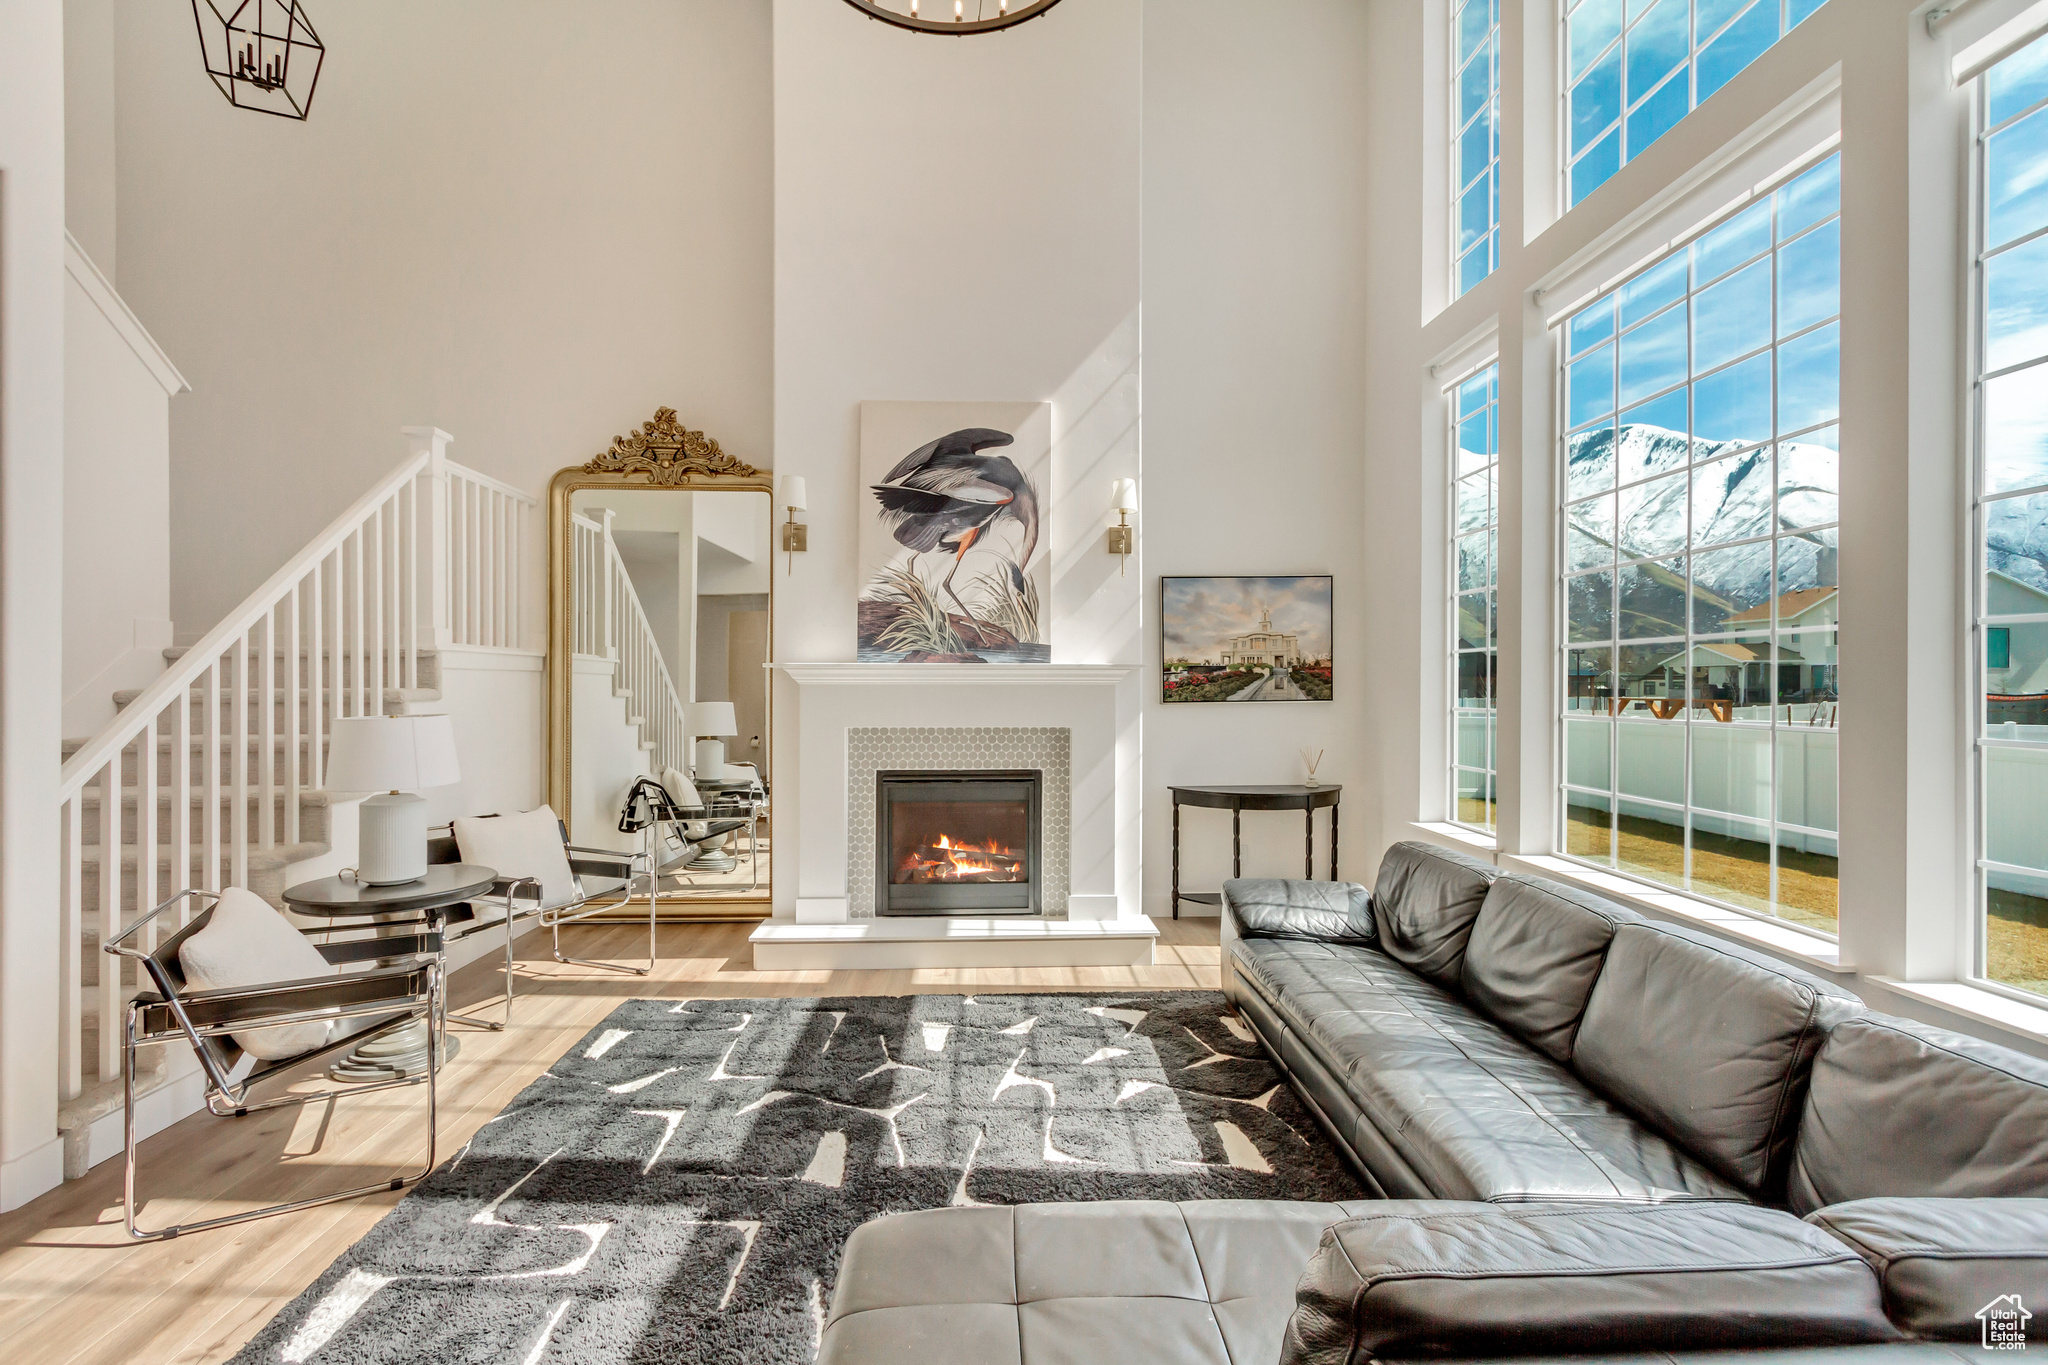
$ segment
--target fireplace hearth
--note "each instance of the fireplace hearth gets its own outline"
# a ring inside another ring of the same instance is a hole
[[[1039,771],[921,770],[876,773],[876,914],[883,915],[1040,914],[1042,907],[1042,775]]]

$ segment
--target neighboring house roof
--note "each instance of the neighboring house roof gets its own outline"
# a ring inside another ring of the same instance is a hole
[[[1991,615],[2014,614],[2024,611],[2048,610],[2048,592],[2000,570],[1988,568],[1986,575],[1990,598],[1986,606]]]
[[[1730,667],[1769,661],[1768,645],[1733,641],[1696,642],[1692,649],[1692,667]],[[1647,678],[1660,672],[1681,671],[1687,666],[1685,652],[1681,649],[1634,676]],[[1798,665],[1807,662],[1802,654],[1780,645],[1775,660],[1782,665]]]
[[[1836,595],[1839,589],[1831,586],[1794,590],[1780,595],[1777,600],[1779,620],[1783,621],[1802,616]],[[1726,618],[1723,624],[1727,626],[1739,626],[1749,624],[1766,624],[1770,621],[1772,604],[1767,602]]]

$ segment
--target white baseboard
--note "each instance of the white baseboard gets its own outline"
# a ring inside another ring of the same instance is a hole
[[[11,1211],[56,1188],[63,1183],[62,1137],[54,1137],[47,1142],[0,1165],[0,1213]]]
[[[196,1069],[171,1078],[136,1101],[138,1140],[146,1139],[200,1110],[204,1101],[204,1075]],[[124,1148],[124,1113],[117,1108],[92,1120],[87,1126],[85,1138],[87,1169],[122,1155]]]

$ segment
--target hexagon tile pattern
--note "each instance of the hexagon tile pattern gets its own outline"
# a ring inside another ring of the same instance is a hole
[[[1045,919],[1066,919],[1070,886],[1071,826],[1071,732],[1064,727],[907,727],[899,728],[851,728],[847,731],[848,753],[848,916],[855,919],[875,918],[874,866],[876,833],[875,780],[880,770],[1037,770],[1042,773],[1043,901]]]

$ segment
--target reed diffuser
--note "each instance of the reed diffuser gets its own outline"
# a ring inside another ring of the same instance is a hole
[[[1314,788],[1320,785],[1317,775],[1317,770],[1326,750],[1303,748],[1300,752],[1307,769],[1306,787]]]

